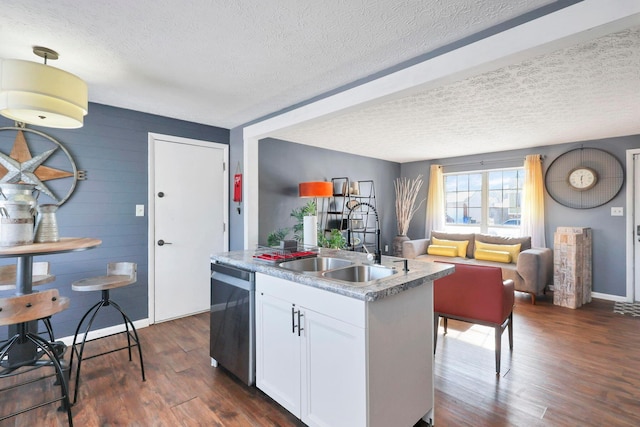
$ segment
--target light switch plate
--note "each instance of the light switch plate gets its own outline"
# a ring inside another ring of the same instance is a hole
[[[611,207],[611,216],[623,216],[624,214],[624,208],[622,207]]]
[[[136,216],[144,216],[144,205],[136,205]]]

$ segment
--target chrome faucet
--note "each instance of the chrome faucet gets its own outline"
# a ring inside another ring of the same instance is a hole
[[[359,202],[351,207],[347,216],[347,223],[349,228],[347,230],[347,246],[350,247],[351,245],[351,230],[350,225],[351,227],[350,217],[352,212],[357,208],[361,206],[366,206],[373,210],[375,215],[376,223],[376,229],[375,233],[376,237],[376,241],[374,255],[374,264],[381,264],[381,258],[380,231],[379,218],[378,213],[375,207],[369,203],[363,202]],[[369,252],[368,251],[365,246],[365,251]]]

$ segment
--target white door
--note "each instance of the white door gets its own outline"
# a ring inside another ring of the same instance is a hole
[[[633,222],[634,242],[633,248],[634,256],[634,284],[635,288],[634,295],[634,301],[640,301],[640,154],[633,154],[633,172],[634,179],[633,188],[634,218]]]
[[[226,226],[227,219],[228,179],[225,169],[228,153],[227,145],[156,135],[150,135],[150,156],[153,161],[150,202],[150,245],[150,272],[153,268],[153,279],[150,273],[150,318],[153,312],[152,321],[158,322],[186,316],[208,310],[210,306],[210,254],[228,249]]]

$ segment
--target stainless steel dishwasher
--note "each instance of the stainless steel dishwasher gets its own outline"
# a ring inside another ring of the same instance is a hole
[[[210,353],[212,366],[217,367],[219,364],[249,386],[255,383],[255,273],[237,268],[225,264],[211,263],[211,299],[210,328]]]

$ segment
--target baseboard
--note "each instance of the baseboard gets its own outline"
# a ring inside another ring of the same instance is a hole
[[[594,298],[612,301],[617,302],[627,302],[628,300],[626,297],[622,296],[613,295],[595,292],[592,292],[591,296]]]
[[[87,340],[95,339],[111,335],[125,331],[126,329],[124,324],[108,327],[101,329],[90,331],[87,336]],[[133,321],[136,330],[147,327],[150,325],[148,317],[147,319],[142,319]],[[61,341],[65,343],[67,346],[71,346],[73,343],[73,336],[62,337],[56,340]],[[78,340],[82,340],[84,334],[78,334]]]
[[[591,293],[592,298],[594,298],[612,301],[617,302],[629,302],[629,301],[626,297],[595,292]],[[548,288],[551,292],[552,291],[554,290],[554,286],[549,284]]]

